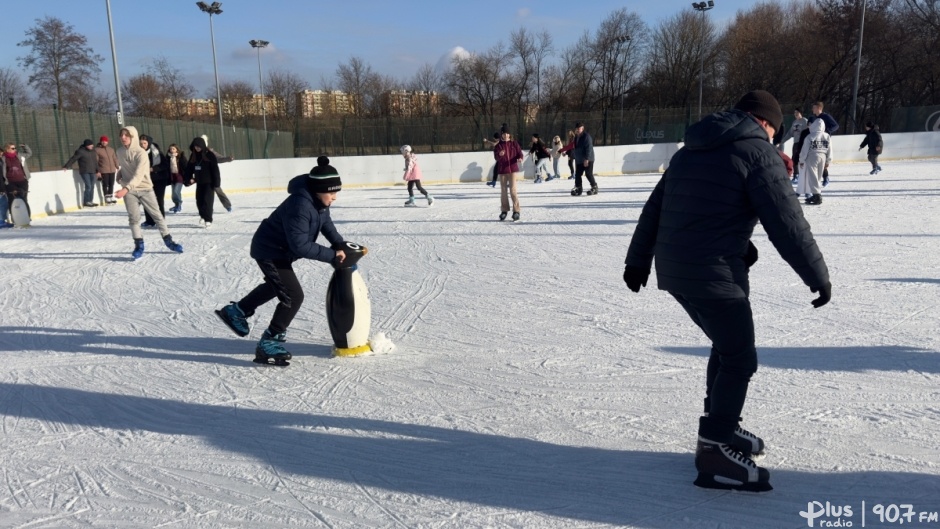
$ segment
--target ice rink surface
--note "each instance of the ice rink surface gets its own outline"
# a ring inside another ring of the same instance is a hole
[[[293,365],[280,369],[252,364],[253,349],[273,310],[273,303],[258,310],[249,338],[238,338],[218,321],[212,310],[244,295],[262,279],[247,249],[256,225],[286,196],[284,192],[234,195],[232,214],[218,206],[211,229],[199,229],[193,199],[167,221],[184,254],[166,250],[155,231],[145,230],[147,253],[140,262],[129,260],[133,245],[123,204],[40,219],[31,228],[0,230],[3,288],[0,303],[0,528],[142,527],[233,528],[599,528],[796,528],[848,521],[863,527],[940,527],[929,515],[940,507],[940,160],[884,162],[884,172],[870,177],[868,164],[834,164],[822,207],[803,206],[833,277],[832,303],[814,310],[810,291],[778,256],[759,226],[753,239],[761,257],[750,273],[760,365],[744,411],[744,426],[766,439],[773,491],[764,495],[696,489],[693,455],[709,343],[672,298],[651,284],[637,295],[622,283],[623,259],[640,211],[659,174],[600,177],[598,197],[570,197],[571,181],[521,182],[522,223],[499,222],[499,193],[481,183],[430,186],[434,207],[404,208],[404,188],[345,188],[331,212],[341,235],[370,249],[359,268],[371,292],[373,333],[384,333],[396,346],[390,353],[334,359],[323,307],[330,266],[306,260],[295,264],[308,296],[287,336]]]

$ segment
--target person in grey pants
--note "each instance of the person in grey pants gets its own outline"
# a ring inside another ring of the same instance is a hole
[[[133,259],[139,259],[144,254],[144,245],[143,232],[140,225],[140,207],[143,206],[146,212],[153,218],[166,246],[172,251],[182,253],[182,246],[173,241],[158,204],[150,176],[150,164],[147,153],[139,144],[139,136],[135,127],[127,126],[120,130],[120,146],[116,152],[120,166],[117,178],[122,188],[114,194],[117,199],[123,198],[128,215],[128,219],[135,245],[132,255]]]

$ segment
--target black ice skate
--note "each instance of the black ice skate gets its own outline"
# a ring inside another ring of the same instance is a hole
[[[581,196],[582,192],[582,188],[578,187],[574,187],[571,191],[571,195],[574,196]]]
[[[821,205],[822,203],[822,199],[820,194],[813,194],[813,195],[806,199],[804,203],[808,205]]]
[[[596,185],[594,186],[592,186],[586,193],[587,196],[597,195],[598,193],[598,189]]]
[[[769,482],[769,473],[767,469],[758,466],[748,457],[730,445],[717,443],[700,437],[697,445],[695,461],[696,468],[699,473],[694,485],[704,488],[727,490],[737,490],[753,492],[765,492],[773,489]]]

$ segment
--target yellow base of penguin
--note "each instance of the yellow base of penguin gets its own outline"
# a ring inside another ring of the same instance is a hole
[[[347,357],[358,356],[370,352],[372,352],[371,343],[367,342],[366,344],[351,348],[345,348],[333,347],[332,353],[334,357]]]

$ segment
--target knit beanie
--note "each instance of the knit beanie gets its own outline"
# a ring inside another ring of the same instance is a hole
[[[308,190],[312,193],[326,193],[337,192],[341,190],[342,184],[338,171],[333,166],[329,165],[330,161],[327,156],[319,156],[317,159],[317,166],[310,171],[307,184]]]
[[[109,142],[109,138],[106,136],[102,136],[99,138],[99,142]]]
[[[89,139],[85,139],[83,142],[82,146],[85,147],[92,146],[95,144]]]
[[[756,117],[769,121],[775,130],[780,130],[783,120],[782,110],[778,102],[773,95],[766,91],[762,90],[754,90],[744,95],[737,103],[734,108],[751,114]]]

